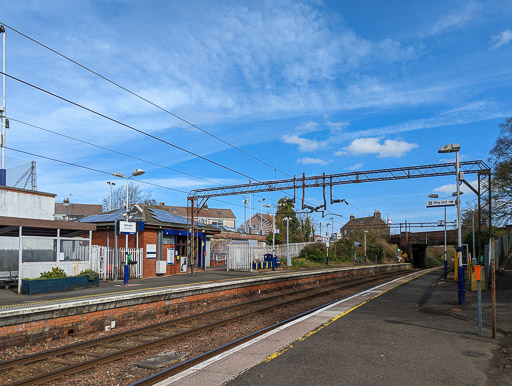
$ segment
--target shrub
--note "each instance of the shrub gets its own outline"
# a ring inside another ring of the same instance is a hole
[[[63,278],[67,276],[64,270],[62,269],[57,267],[53,267],[51,271],[49,271],[41,273],[40,278],[45,279]]]
[[[77,276],[86,276],[90,282],[94,280],[98,277],[98,273],[95,271],[88,269],[87,269],[83,271]]]
[[[326,248],[324,244],[322,243],[313,243],[315,244],[310,244],[305,246],[303,250],[300,253],[299,257],[302,258],[313,261],[321,261],[325,260],[326,254]]]

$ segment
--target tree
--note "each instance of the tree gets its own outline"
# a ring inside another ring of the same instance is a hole
[[[279,199],[276,214],[275,223],[276,229],[279,229],[279,234],[276,234],[274,241],[276,245],[286,243],[287,224],[284,218],[289,218],[288,231],[289,242],[292,243],[308,241],[310,240],[313,230],[311,218],[307,215],[299,217],[298,218],[294,208],[294,203],[284,196],[283,198]],[[272,245],[272,232],[267,237],[267,243]]]
[[[129,204],[131,205],[135,204],[156,205],[157,201],[152,198],[152,193],[146,191],[138,186],[134,184],[128,183],[128,188]],[[121,186],[112,189],[112,210],[116,210],[125,207],[126,195],[126,186]],[[109,210],[110,196],[108,195],[105,197],[103,197],[102,203],[104,212]]]
[[[507,118],[504,122],[499,125],[500,129],[500,134],[496,141],[494,146],[491,150],[489,160],[492,164],[493,169],[492,186],[492,201],[493,223],[497,225],[504,225],[512,220],[512,128],[512,118]]]

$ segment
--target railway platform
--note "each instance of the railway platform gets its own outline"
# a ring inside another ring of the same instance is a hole
[[[477,295],[467,286],[465,305],[458,305],[457,282],[442,280],[442,270],[438,269],[416,272],[342,300],[326,309],[270,332],[159,383],[160,386],[173,384],[186,385],[258,385],[269,384],[290,385],[305,384],[394,385],[398,384],[417,385],[451,384],[456,385],[512,385],[512,261],[497,282],[497,337],[493,340],[491,330],[491,291],[483,291],[483,334],[478,336]]]
[[[298,270],[233,271],[215,270],[200,271],[195,275],[181,275],[150,279],[132,280],[128,286],[123,286],[122,282],[102,281],[99,287],[91,287],[74,291],[34,295],[19,295],[9,290],[4,290],[0,299],[0,337],[6,346],[22,345],[45,340],[61,339],[71,336],[110,331],[142,319],[150,320],[161,316],[174,314],[187,309],[194,309],[199,313],[208,302],[257,293],[269,293],[275,290],[312,286],[319,283],[396,272],[410,271],[412,267],[407,264],[381,264],[337,267],[331,266],[322,269]]]

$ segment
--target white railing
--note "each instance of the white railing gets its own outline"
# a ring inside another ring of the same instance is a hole
[[[302,243],[290,243],[289,246],[289,250],[290,256],[291,258],[296,257],[298,257],[300,253],[305,246],[309,244],[315,244],[312,242],[304,242]],[[286,257],[287,253],[286,254],[287,248],[286,244],[275,245],[275,252],[276,256],[281,257]]]
[[[91,249],[91,266],[94,271],[98,272],[101,280],[114,279],[114,270],[115,248],[110,248],[103,246],[97,246],[93,245]],[[127,250],[124,248],[118,248],[118,253],[119,261],[117,269],[117,279],[124,279],[124,273],[123,262],[126,262],[126,252],[131,255],[131,261],[135,261],[135,264],[130,264],[130,278],[143,278],[143,248],[128,248]]]
[[[79,246],[77,247],[66,247],[61,249],[61,252],[63,252],[64,260],[81,261],[88,261],[89,259],[89,247],[87,246]]]
[[[226,267],[228,271],[231,270],[252,270],[252,263],[258,260],[262,261],[265,253],[269,253],[267,249],[258,247],[245,242],[231,242],[227,247]]]

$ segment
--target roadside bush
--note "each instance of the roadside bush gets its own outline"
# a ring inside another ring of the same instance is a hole
[[[83,271],[77,276],[85,276],[87,277],[89,281],[93,281],[98,277],[98,273],[96,271],[88,269],[87,269]]]
[[[300,253],[299,257],[305,259],[312,261],[320,262],[321,261],[325,261],[326,255],[326,248],[324,244],[322,243],[313,243],[315,244],[310,244],[305,246],[303,250]]]
[[[67,276],[64,270],[62,269],[57,267],[53,267],[51,271],[49,271],[41,273],[40,278],[45,279],[63,278]]]

